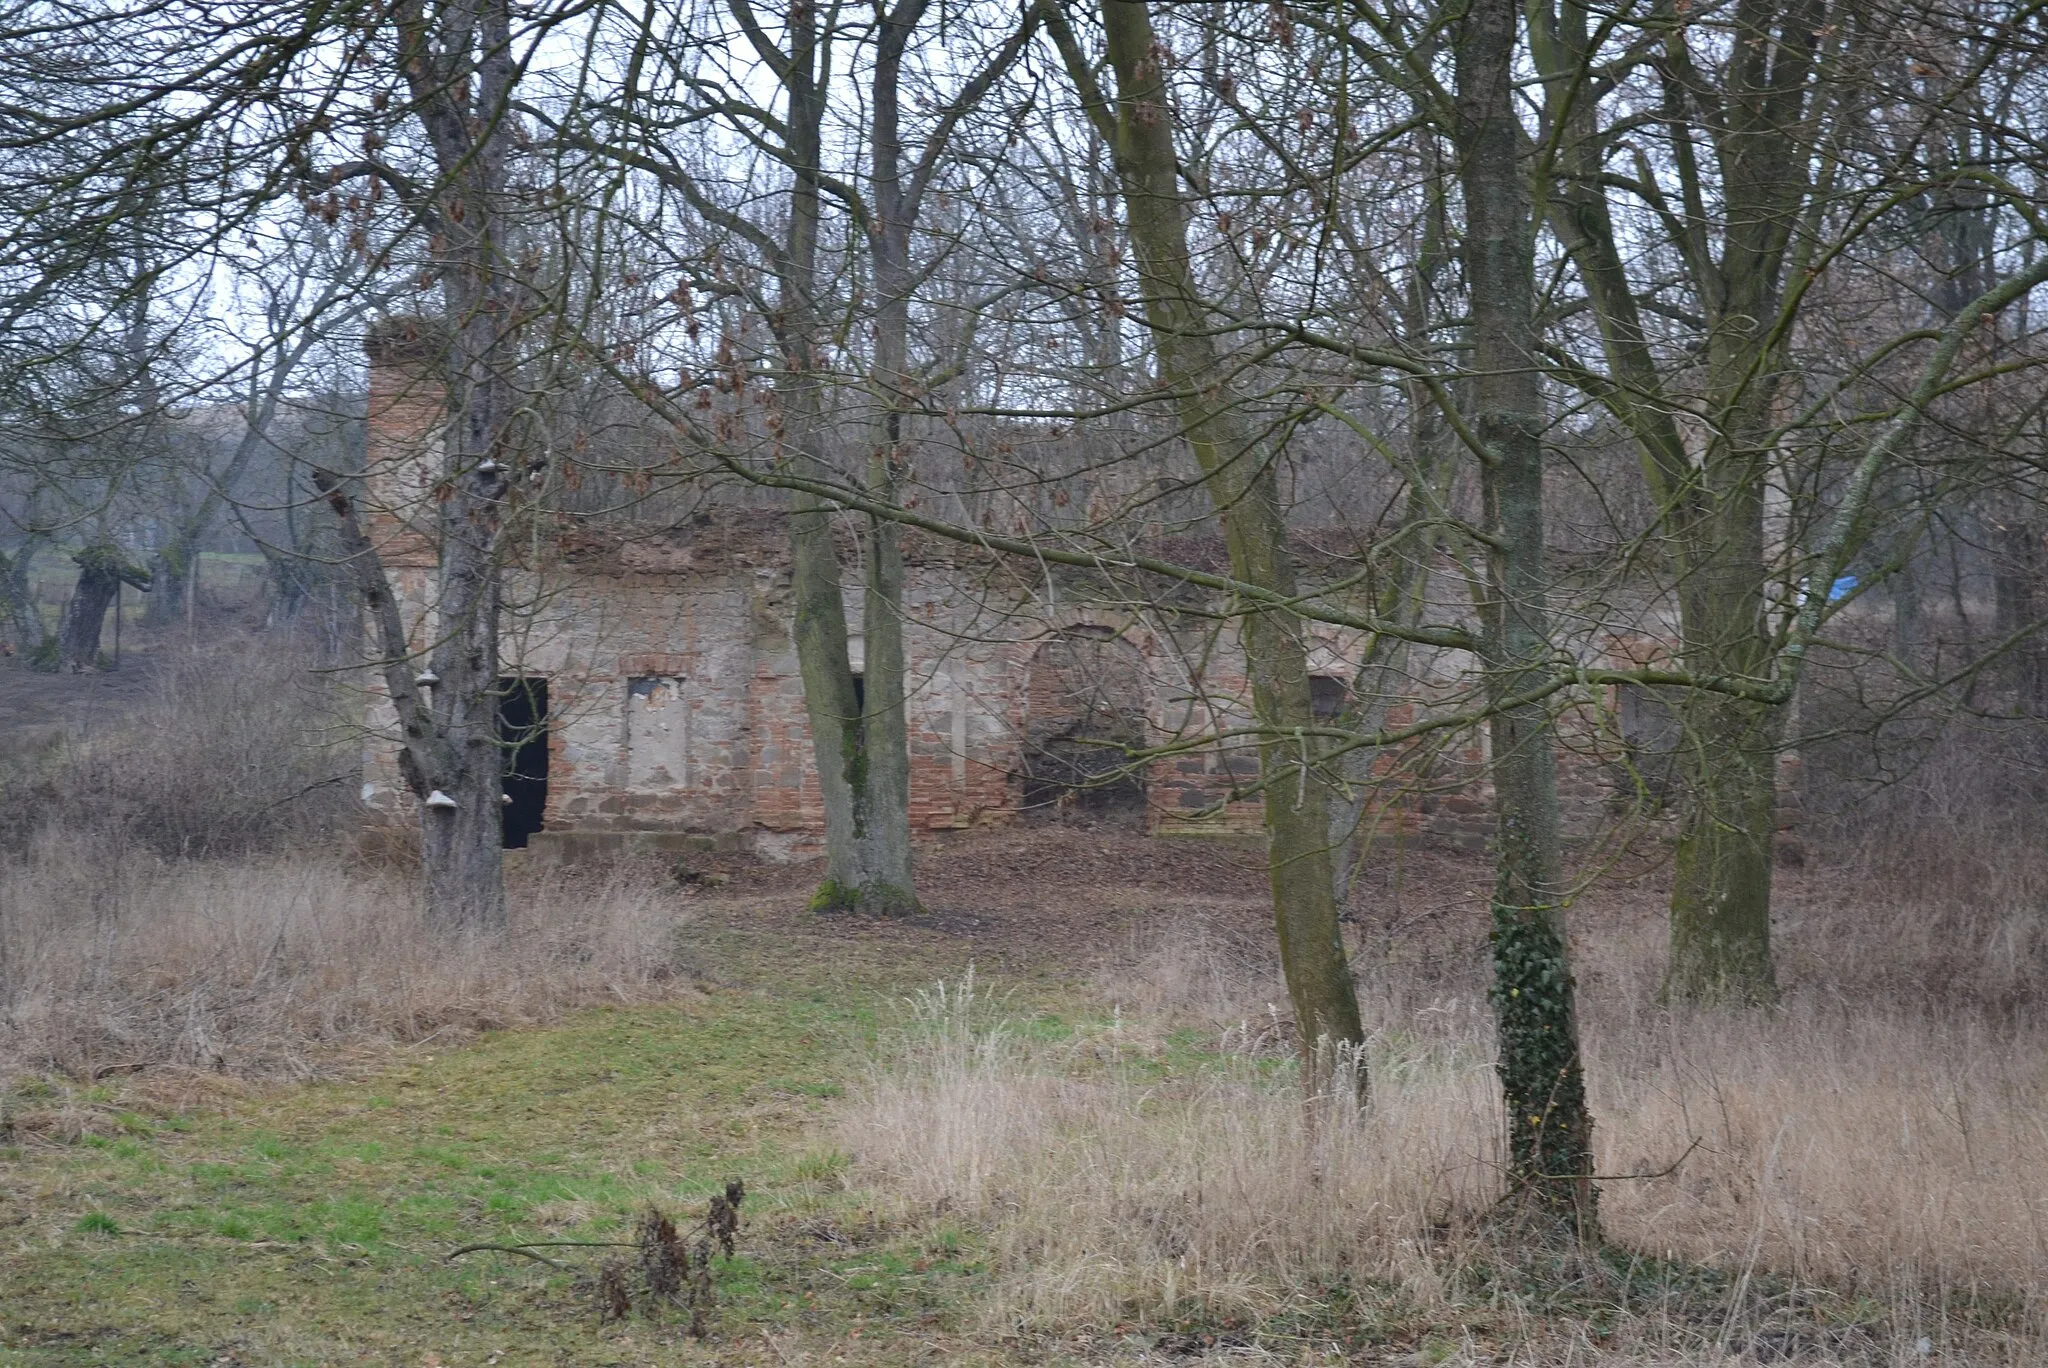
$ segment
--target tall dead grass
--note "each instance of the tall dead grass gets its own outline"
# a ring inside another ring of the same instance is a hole
[[[130,717],[58,738],[0,775],[0,1078],[43,1070],[88,1079],[115,1071],[181,1069],[268,1076],[312,1073],[339,1048],[417,1040],[545,1019],[596,1001],[642,1000],[673,991],[686,979],[680,903],[654,870],[529,873],[511,880],[511,931],[501,939],[466,941],[433,932],[424,922],[414,876],[356,856],[351,828],[357,744],[331,686],[288,652],[238,638],[210,654],[180,652],[162,662],[147,698]]]
[[[48,834],[26,857],[0,862],[0,1071],[52,1071],[84,1079],[129,1068],[170,1066],[260,1075],[307,1075],[336,1047],[408,1041],[550,1019],[566,1009],[601,1001],[639,1001],[674,990],[686,971],[676,899],[644,872],[620,871],[589,877],[535,875],[515,885],[510,934],[501,940],[464,940],[435,933],[423,922],[414,879],[328,853],[282,852],[220,860],[165,860],[144,849],[112,853],[103,845]]]
[[[148,686],[126,716],[99,710],[31,752],[0,756],[0,848],[20,852],[42,831],[147,848],[165,858],[226,856],[273,849],[287,843],[318,840],[351,820],[360,767],[360,730],[351,713],[352,693],[338,677],[311,669],[291,642],[233,633],[196,648],[176,644],[133,660],[133,669],[149,672]],[[38,686],[50,691],[66,681],[43,680]]]
[[[1100,981],[1113,1024],[1049,1046],[976,1016],[961,993],[928,995],[896,1058],[849,1110],[846,1141],[875,1179],[921,1210],[953,1208],[986,1228],[1002,1274],[990,1308],[995,1320],[1103,1327],[1197,1316],[1269,1317],[1364,1287],[1437,1317],[1468,1316],[1475,1294],[1500,1307],[1501,1284],[1475,1285],[1472,1270],[1516,1259],[1487,1220],[1500,1191],[1499,1116],[1490,1023],[1477,992],[1443,992],[1425,1005],[1399,982],[1364,985],[1380,1012],[1370,1052],[1372,1104],[1362,1112],[1332,1098],[1304,1104],[1292,1089],[1280,988],[1254,938],[1203,924],[1156,929]],[[1719,1271],[1710,1293],[1648,1300],[1616,1263],[1574,1267],[1578,1296],[1611,1297],[1636,1309],[1610,1323],[1609,1348],[1680,1363],[1736,1361],[2017,1363],[2039,1361],[2048,1311],[2048,1033],[2001,986],[2026,966],[2001,958],[2021,942],[1996,916],[1919,987],[1877,947],[1836,955],[1852,985],[1894,985],[1868,994],[1814,977],[1847,931],[1848,900],[1830,895],[1791,913],[1792,993],[1773,1014],[1670,1012],[1654,1005],[1662,938],[1648,918],[1585,947],[1585,1026],[1606,1235],[1620,1251]],[[1920,938],[1881,924],[1857,929],[1863,941],[1898,931],[1897,953],[1915,954]],[[1190,1035],[1216,1052],[1158,1069]]]
[[[1051,1047],[1035,1043],[982,1016],[971,982],[923,994],[895,1066],[872,1081],[847,1118],[847,1141],[877,1180],[924,1210],[951,1209],[986,1223],[1004,1276],[991,1309],[996,1318],[1045,1325],[1109,1326],[1188,1313],[1263,1316],[1347,1282],[1393,1278],[1434,1296],[1440,1282],[1426,1251],[1436,1226],[1491,1191],[1491,1167],[1467,1142],[1489,1133],[1497,1112],[1484,1056],[1457,1051],[1377,1049],[1377,1105],[1363,1112],[1338,1097],[1304,1102],[1274,1077],[1274,1060],[1256,1044],[1263,1027],[1254,1014],[1222,1028],[1237,1049],[1214,1065],[1168,1083],[1146,1069],[1171,1048],[1164,1018],[1120,1018]],[[1203,983],[1209,967],[1164,950],[1151,966],[1185,981]]]

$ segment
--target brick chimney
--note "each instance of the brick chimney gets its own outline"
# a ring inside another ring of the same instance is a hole
[[[447,327],[437,319],[396,315],[373,324],[364,340],[368,364],[367,440],[364,497],[366,531],[388,567],[431,567],[437,563],[434,492],[440,480],[448,414],[445,369],[448,340]]]

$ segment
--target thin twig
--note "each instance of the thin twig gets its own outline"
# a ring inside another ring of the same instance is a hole
[[[469,1253],[486,1251],[518,1254],[547,1264],[552,1267],[563,1268],[563,1264],[532,1252],[536,1249],[573,1247],[582,1248],[637,1247],[636,1242],[624,1241],[547,1241],[516,1244],[479,1243],[458,1248],[444,1256],[444,1262],[453,1260]]]
[[[552,1268],[563,1269],[566,1265],[521,1246],[492,1244],[475,1244],[454,1251],[445,1257],[444,1261],[451,1260],[467,1253],[483,1251],[501,1252],[520,1255],[545,1264]]]
[[[1609,1182],[1659,1179],[1671,1175],[1703,1142],[1703,1137],[1695,1137],[1685,1151],[1667,1167],[1656,1172],[1609,1175],[1591,1175],[1588,1181],[1599,1182]]]

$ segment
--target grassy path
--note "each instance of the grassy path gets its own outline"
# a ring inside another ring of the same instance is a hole
[[[951,1333],[977,1267],[969,1238],[944,1226],[896,1230],[845,1187],[828,1125],[828,1105],[861,1073],[897,996],[965,964],[961,948],[893,928],[872,937],[828,932],[812,943],[727,930],[705,952],[718,981],[675,1005],[593,1010],[548,1029],[501,1033],[454,1049],[412,1048],[363,1078],[279,1089],[208,1112],[161,1118],[121,1115],[118,1133],[61,1146],[28,1135],[0,1150],[0,1364],[557,1364],[990,1361]],[[714,1335],[700,1344],[686,1337],[683,1316],[600,1326],[589,1275],[606,1250],[557,1250],[565,1269],[489,1251],[446,1263],[444,1253],[465,1243],[625,1239],[649,1202],[692,1221],[731,1175],[748,1184],[739,1256],[722,1266]],[[119,1105],[104,1087],[73,1101]]]

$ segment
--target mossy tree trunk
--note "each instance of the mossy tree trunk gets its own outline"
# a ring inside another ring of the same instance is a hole
[[[897,522],[864,514],[859,521],[863,654],[857,685],[849,654],[840,573],[828,504],[809,494],[797,495],[792,526],[798,648],[827,820],[828,875],[813,900],[814,908],[899,914],[917,911],[909,823],[908,683],[902,601],[905,575]],[[869,451],[861,482],[867,495],[894,504],[909,458],[904,417],[918,402],[909,353],[911,298],[917,283],[910,238],[951,130],[1020,55],[1036,23],[1032,17],[962,84],[913,158],[901,132],[901,74],[906,52],[931,0],[897,0],[880,14],[869,100],[871,171],[865,221],[875,311]],[[777,393],[787,392],[785,440],[812,479],[847,479],[827,459],[822,383],[805,360],[822,331],[815,301],[822,133],[826,101],[811,11],[798,9],[786,27],[792,47],[777,64],[789,96],[783,148],[793,176],[791,216],[778,257],[782,361]]]
[[[1597,100],[1586,95],[1592,55],[1587,9],[1577,4],[1546,0],[1528,7],[1529,32],[1550,120],[1562,130],[1546,168],[1548,220],[1574,262],[1600,329],[1611,381],[1592,390],[1637,440],[1650,493],[1667,517],[1679,594],[1682,663],[1700,675],[1765,683],[1775,654],[1764,603],[1771,572],[1764,526],[1764,487],[1775,457],[1769,436],[1782,363],[1784,280],[1801,269],[1794,236],[1827,172],[1818,150],[1829,129],[1813,108],[1820,45],[1840,42],[1847,26],[1829,22],[1826,0],[1756,0],[1735,10],[1719,70],[1701,67],[1683,25],[1668,30],[1658,62],[1662,115],[1675,153],[1659,167],[1668,200],[1687,211],[1668,245],[1704,315],[1705,395],[1678,400],[1664,375],[1608,204],[1607,158],[1620,134],[1601,126]],[[1685,797],[1671,907],[1672,942],[1665,992],[1680,1000],[1763,1002],[1776,996],[1770,949],[1772,851],[1776,824],[1776,754],[1784,724],[1780,704],[1702,693],[1687,703]],[[1691,407],[1704,417],[1705,436],[1690,448],[1674,416]]]
[[[811,901],[813,910],[905,915],[917,911],[908,827],[908,763],[903,724],[901,635],[894,616],[900,604],[900,560],[893,568],[874,564],[875,539],[868,544],[863,674],[856,676],[851,664],[842,583],[829,506],[809,494],[798,493],[791,519],[795,639],[826,822],[827,874]],[[803,398],[779,387],[782,399]]]
[[[1177,417],[1220,517],[1233,577],[1286,599],[1296,594],[1297,584],[1274,458],[1243,416],[1196,282],[1188,246],[1188,209],[1179,185],[1174,119],[1161,70],[1159,45],[1145,0],[1105,0],[1100,9],[1117,90],[1112,103],[1096,86],[1093,66],[1055,10],[1045,16],[1090,117],[1111,148],[1162,386],[1176,396]],[[1329,768],[1318,758],[1305,626],[1284,609],[1248,608],[1241,619],[1259,746],[1270,886],[1281,960],[1302,1043],[1305,1077],[1311,1087],[1325,1086],[1337,1050],[1354,1049],[1364,1038],[1356,994],[1342,940],[1332,873]]]
[[[40,609],[35,600],[29,575],[34,560],[45,541],[40,534],[32,533],[25,537],[12,553],[0,553],[0,647],[25,655],[40,648],[48,634]]]
[[[901,604],[903,572],[896,525],[872,519],[863,522],[863,658],[857,675],[851,656],[842,578],[830,504],[809,493],[797,493],[790,522],[794,633],[826,823],[827,874],[812,900],[813,909],[901,915],[917,911],[909,827],[908,756]],[[791,10],[785,29],[789,46],[778,63],[787,103],[784,152],[793,177],[788,221],[775,259],[779,296],[775,327],[780,356],[775,385],[784,446],[802,475],[828,483],[840,477],[829,460],[825,384],[816,364],[824,331],[817,299],[823,129],[827,100],[815,11],[801,5]],[[876,448],[867,478],[888,480],[893,452]]]
[[[111,542],[102,541],[92,544],[72,557],[80,570],[75,588],[63,611],[57,633],[58,667],[65,672],[79,673],[99,669],[101,637],[107,614],[124,582],[146,591],[153,584],[149,572]]]
[[[1534,223],[1513,98],[1513,66],[1519,11],[1513,0],[1471,0],[1455,38],[1456,136],[1466,212],[1464,259],[1471,315],[1471,405],[1484,454],[1481,480],[1486,528],[1491,537],[1483,633],[1497,818],[1496,882],[1492,900],[1493,1003],[1498,1021],[1500,1074],[1506,1103],[1510,1182],[1532,1210],[1565,1219],[1589,1239],[1597,1233],[1589,1114],[1578,1042],[1574,984],[1566,946],[1553,723],[1545,705],[1513,702],[1547,677],[1551,668],[1542,497],[1544,408],[1535,356]]]
[[[1667,997],[1696,1002],[1760,1003],[1775,998],[1770,919],[1777,812],[1777,760],[1784,708],[1711,691],[1694,691],[1682,708],[1685,793],[1675,854],[1670,917],[1671,939],[1664,989]],[[1704,472],[1709,489],[1688,528],[1689,574],[1680,589],[1682,663],[1699,675],[1762,679],[1770,673],[1772,654],[1764,601],[1763,461],[1725,454]]]
[[[153,590],[145,612],[144,621],[153,626],[166,626],[179,620],[185,611],[190,564],[197,554],[196,548],[180,537],[176,537],[150,558]]]

